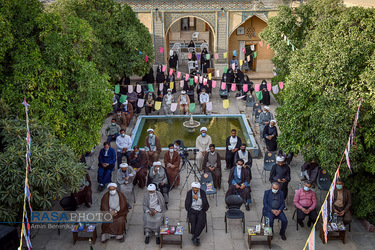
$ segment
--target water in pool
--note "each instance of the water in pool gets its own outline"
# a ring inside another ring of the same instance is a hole
[[[213,143],[218,147],[225,147],[227,137],[231,135],[231,129],[237,129],[237,134],[242,140],[242,141],[247,143],[247,146],[252,146],[244,124],[238,117],[210,117],[200,118],[194,117],[194,121],[198,121],[202,124],[193,132],[189,132],[182,124],[190,119],[190,117],[165,117],[163,118],[146,118],[143,126],[140,127],[141,130],[139,139],[136,138],[136,140],[133,145],[138,145],[143,148],[148,128],[153,128],[155,134],[160,140],[162,147],[168,147],[168,145],[178,139],[182,139],[186,147],[195,147],[195,142],[198,135],[200,134],[199,129],[202,127],[207,127],[207,134],[211,136]]]

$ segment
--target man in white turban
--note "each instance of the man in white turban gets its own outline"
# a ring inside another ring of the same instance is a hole
[[[154,162],[158,161],[160,156],[161,150],[161,146],[159,138],[154,134],[154,130],[150,128],[146,130],[148,134],[145,139],[145,146],[144,146],[148,159],[148,166],[151,166],[153,163]]]
[[[200,182],[193,182],[191,185],[192,189],[188,191],[186,196],[185,203],[185,208],[188,213],[189,222],[191,225],[191,229],[190,233],[194,235],[192,239],[194,245],[199,246],[200,244],[200,235],[204,228],[206,224],[206,213],[209,208],[209,205],[206,194],[204,190],[200,189]]]
[[[272,167],[270,174],[269,180],[271,183],[278,182],[280,187],[280,189],[283,193],[284,195],[284,199],[285,201],[288,195],[288,183],[290,182],[291,178],[290,171],[290,167],[285,162],[285,158],[282,156],[277,156],[276,160],[277,162]],[[286,209],[286,205],[285,208],[283,209]]]
[[[146,236],[145,240],[145,244],[149,243],[150,232],[154,231],[156,239],[156,244],[160,244],[160,239],[159,232],[160,228],[163,218],[163,216],[166,210],[164,199],[162,194],[158,191],[156,191],[156,186],[153,184],[149,184],[147,188],[148,192],[144,195],[143,206],[144,216],[143,214],[144,229]]]
[[[276,126],[276,122],[275,120],[271,120],[269,124],[264,127],[263,133],[263,137],[265,141],[266,147],[268,151],[276,151],[277,149],[277,138],[278,134]]]
[[[178,106],[179,104],[181,114],[184,115],[189,113],[189,109],[190,99],[188,95],[187,95],[185,90],[181,91],[181,94],[178,99]]]
[[[196,156],[197,166],[199,170],[202,170],[202,165],[203,159],[205,156],[208,151],[209,153],[209,145],[212,144],[212,140],[210,136],[208,135],[207,134],[207,129],[206,127],[202,127],[200,130],[200,132],[201,134],[197,137],[196,142],[196,149],[200,150],[198,151]]]
[[[159,190],[163,195],[166,205],[167,207],[169,199],[168,195],[169,191],[169,187],[168,180],[165,168],[163,167],[161,161],[156,161],[158,162],[154,162],[152,167],[150,168],[149,173],[149,179],[150,177],[149,183],[152,183],[156,185],[157,190]],[[168,207],[165,208],[168,209]]]
[[[104,212],[108,212],[108,211],[112,214],[113,218],[113,223],[102,223],[102,232],[101,241],[106,244],[111,237],[116,237],[120,242],[124,242],[125,223],[128,212],[128,205],[124,194],[116,190],[118,184],[114,183],[108,183],[107,187],[109,191],[102,196],[101,202],[101,206],[100,210]]]
[[[269,106],[264,106],[264,110],[259,116],[259,122],[260,134],[262,137],[263,133],[264,127],[269,124],[272,119],[273,121],[273,115],[270,111],[270,110]]]
[[[125,196],[126,197],[129,209],[131,209],[132,208],[130,204],[130,199],[133,188],[133,180],[136,174],[136,171],[130,166],[126,163],[122,163],[117,171],[117,182],[120,186],[120,190]]]
[[[169,88],[167,91],[167,93],[163,98],[163,104],[165,115],[169,116],[170,115],[172,114],[171,107],[172,103],[176,102],[175,101],[175,100],[172,93],[172,89]]]

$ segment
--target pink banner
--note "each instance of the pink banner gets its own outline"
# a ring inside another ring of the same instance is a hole
[[[242,50],[243,54],[246,54],[246,48],[243,48]]]
[[[170,75],[174,74],[173,73],[173,69],[170,69],[169,74]]]
[[[200,76],[199,79],[199,81],[201,84],[203,80],[203,76]]]
[[[221,85],[221,89],[224,90],[226,89],[226,82],[222,82]]]
[[[194,76],[194,82],[197,83],[198,81],[198,76]]]
[[[235,63],[231,63],[233,64],[231,65],[233,70],[235,70]]]
[[[133,89],[133,85],[129,85],[128,88],[128,93],[131,94],[134,90]]]
[[[315,228],[313,228],[313,231],[312,229],[311,234],[309,240],[309,250],[315,250]]]
[[[166,70],[166,65],[163,65],[162,68],[162,72],[165,72]]]
[[[181,78],[181,72],[178,72],[177,74],[177,78]]]
[[[219,59],[219,54],[217,52],[215,55],[215,59]]]
[[[189,53],[188,55],[188,59],[192,59],[192,53]]]
[[[207,85],[207,79],[205,77],[203,80],[203,85]]]
[[[231,90],[234,91],[236,90],[236,84],[233,83],[231,86]]]
[[[269,43],[268,45],[267,43],[267,49],[271,48],[270,47]]]
[[[181,80],[180,83],[180,87],[183,88],[184,86],[184,80]]]
[[[254,89],[255,87],[255,92],[259,92],[260,90],[260,84],[255,84],[255,85]]]
[[[149,56],[145,55],[145,62],[148,62],[148,57]]]
[[[244,84],[243,87],[243,91],[246,92],[248,91],[248,84]]]
[[[280,89],[283,89],[284,85],[283,87],[283,82],[279,82],[279,85]]]
[[[260,41],[260,46],[263,47],[263,41]]]
[[[185,80],[188,81],[189,79],[189,74],[186,74],[185,76]]]
[[[216,81],[212,81],[212,87],[215,88],[216,88],[217,81],[216,83]]]
[[[270,91],[271,91],[272,87],[272,84],[271,83],[267,83],[267,90]]]
[[[160,53],[163,53],[164,49],[163,47],[160,47]]]

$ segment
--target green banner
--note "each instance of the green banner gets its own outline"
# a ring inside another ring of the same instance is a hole
[[[127,95],[121,95],[120,100],[119,99],[120,103],[124,103],[127,99]]]
[[[256,91],[256,95],[258,100],[262,100],[263,98],[263,96],[262,91],[258,91],[257,93]]]
[[[149,92],[154,92],[153,84],[148,84],[148,88]]]
[[[194,79],[192,78],[190,78],[190,84],[192,87],[194,83]]]
[[[115,94],[116,94],[120,93],[120,85],[115,85]]]
[[[194,112],[195,108],[195,103],[190,103],[189,106],[189,110],[192,114]]]

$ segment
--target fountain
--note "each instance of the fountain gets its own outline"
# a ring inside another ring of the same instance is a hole
[[[196,127],[200,126],[200,122],[196,121],[194,121],[192,115],[191,116],[189,121],[185,121],[183,124],[184,127],[188,128],[189,133],[190,132],[194,132]]]

